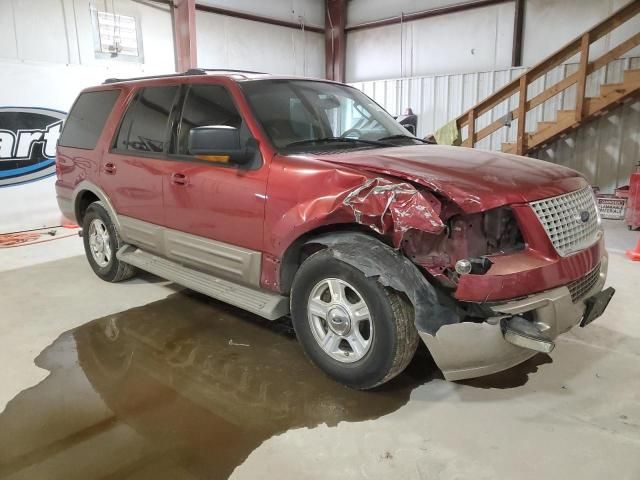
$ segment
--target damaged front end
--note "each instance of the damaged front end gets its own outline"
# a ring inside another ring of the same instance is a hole
[[[489,308],[457,301],[454,296],[460,273],[456,272],[455,265],[462,259],[470,259],[475,274],[484,274],[491,264],[490,256],[520,249],[525,245],[511,209],[504,207],[481,213],[465,214],[453,203],[406,182],[398,183],[382,178],[372,178],[345,194],[341,205],[350,209],[357,223],[368,227],[390,240],[387,246],[366,234],[351,232],[330,233],[313,238],[309,243],[318,244],[330,249],[337,258],[359,269],[368,277],[375,277],[383,285],[405,294],[414,306],[415,325],[421,337],[431,351],[436,362],[446,375],[454,366],[448,364],[446,351],[453,340],[448,337],[448,327],[464,324],[484,336],[486,321],[496,314]],[[504,342],[499,327],[496,335],[492,327],[488,343],[490,351]],[[444,344],[438,334],[444,330]]]
[[[486,211],[467,213],[448,199],[407,182],[395,183],[385,178],[373,178],[345,193],[341,207],[349,209],[357,223],[368,227],[389,240],[386,245],[365,234],[349,232],[325,234],[310,241],[329,248],[337,258],[357,268],[369,277],[375,277],[385,286],[406,294],[414,307],[416,329],[447,380],[456,380],[494,373],[521,363],[539,352],[551,352],[555,337],[579,323],[587,307],[584,301],[576,302],[566,286],[550,289],[541,293],[503,301],[495,301],[503,274],[525,274],[543,265],[545,261],[531,254],[519,226],[519,218],[510,206],[499,206]],[[491,283],[483,300],[466,301],[459,291],[461,280],[465,279],[467,286],[486,276]],[[588,294],[592,296],[602,289],[606,275],[606,256],[600,265]]]
[[[345,194],[342,205],[350,209],[357,223],[368,227],[389,239],[389,243],[418,267],[431,283],[446,290],[450,295],[456,288],[461,275],[470,273],[480,275],[486,273],[492,265],[491,257],[516,252],[526,247],[513,211],[508,207],[500,207],[484,212],[467,214],[449,200],[406,182],[398,183],[382,178],[372,178]],[[467,266],[463,271],[459,265]]]

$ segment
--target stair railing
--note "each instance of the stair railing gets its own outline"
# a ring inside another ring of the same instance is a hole
[[[514,119],[518,120],[516,147],[516,154],[525,155],[530,147],[527,142],[526,123],[526,113],[577,83],[576,108],[576,121],[580,122],[585,117],[585,92],[588,75],[600,69],[640,44],[640,31],[593,61],[589,62],[590,45],[633,18],[640,13],[640,0],[633,0],[607,18],[528,70],[464,113],[455,120],[459,131],[468,126],[467,137],[462,141],[462,146],[473,148],[477,142],[497,131]],[[578,53],[580,54],[578,71],[562,79],[531,99],[527,98],[528,88],[530,84]],[[476,120],[517,93],[519,96],[518,107],[499,119],[478,131],[476,127]]]

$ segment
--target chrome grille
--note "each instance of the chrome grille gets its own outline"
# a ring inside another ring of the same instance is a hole
[[[598,280],[601,268],[600,263],[593,270],[583,277],[571,283],[566,286],[569,288],[572,300],[575,303],[580,300],[594,287]]]
[[[590,187],[559,196],[530,203],[556,250],[563,257],[590,245],[596,240],[598,229],[598,215],[594,197]]]

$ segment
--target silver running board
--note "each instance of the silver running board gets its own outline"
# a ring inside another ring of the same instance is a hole
[[[185,267],[177,263],[141,250],[131,245],[125,245],[117,253],[117,258],[124,262],[198,292],[246,310],[270,320],[275,320],[289,313],[289,305],[288,298],[268,291],[251,288]]]

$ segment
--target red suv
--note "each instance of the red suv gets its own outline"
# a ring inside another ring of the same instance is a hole
[[[611,288],[602,291],[608,267],[602,228],[590,186],[579,173],[558,165],[511,155],[429,144],[411,135],[368,96],[346,85],[326,81],[279,77],[251,72],[192,70],[184,74],[111,81],[80,93],[63,128],[57,154],[57,196],[62,212],[82,225],[86,257],[97,275],[112,283],[130,278],[140,268],[271,320],[290,314],[297,336],[310,359],[332,377],[352,387],[366,390],[389,380],[407,367],[421,338],[447,379],[463,379],[500,371],[553,348],[555,337],[576,325],[584,326],[602,314],[614,292]]]

